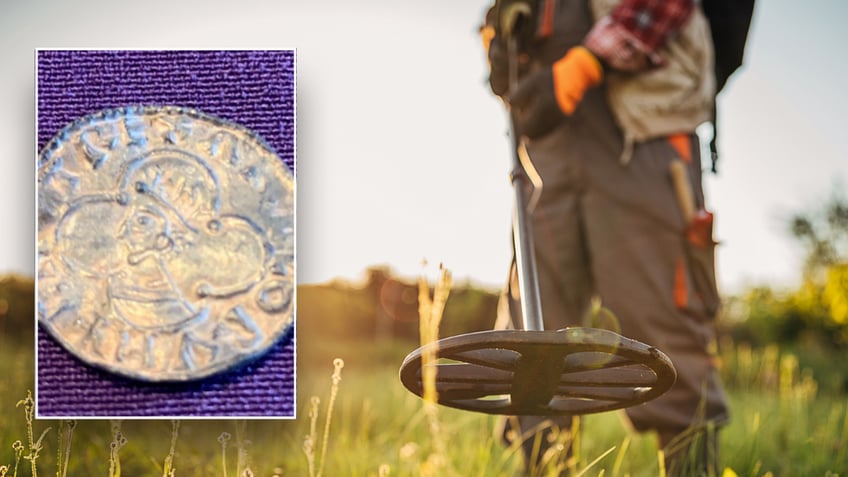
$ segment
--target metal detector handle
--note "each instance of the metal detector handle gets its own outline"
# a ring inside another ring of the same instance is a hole
[[[513,223],[513,237],[522,313],[523,329],[527,331],[545,331],[543,323],[532,227],[528,204],[529,188],[533,185],[520,157],[520,151],[525,148],[516,120],[516,112],[509,108],[513,153],[512,170],[510,178],[514,190],[515,202],[515,211]],[[517,83],[518,75],[518,40],[513,34],[508,40],[508,48],[510,83],[511,90]]]

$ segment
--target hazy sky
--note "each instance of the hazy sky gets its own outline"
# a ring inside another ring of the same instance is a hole
[[[510,156],[504,112],[487,90],[485,63],[476,31],[486,0],[380,1],[210,1],[81,2],[53,1],[4,3],[0,12],[0,49],[4,73],[0,78],[0,123],[3,172],[0,176],[0,218],[6,226],[0,256],[0,272],[34,273],[34,48],[298,48],[298,282],[311,283],[338,277],[359,278],[367,265],[388,264],[405,275],[417,275],[422,258],[446,264],[457,276],[497,287],[503,280],[510,257],[509,230],[512,204],[508,179]],[[737,74],[720,100],[722,161],[720,175],[707,178],[708,203],[716,212],[717,237],[722,241],[718,265],[722,288],[733,291],[750,282],[790,283],[797,276],[800,256],[786,229],[787,216],[826,199],[834,186],[848,183],[848,139],[844,114],[848,109],[848,64],[844,61],[848,30],[841,22],[848,17],[848,3],[837,0],[759,0],[744,70]]]

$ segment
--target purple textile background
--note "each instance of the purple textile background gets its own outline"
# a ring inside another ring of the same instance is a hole
[[[61,129],[76,119],[103,109],[133,105],[171,105],[192,108],[244,126],[261,136],[294,172],[295,94],[295,55],[293,51],[82,51],[53,50],[37,52],[37,135],[39,151]],[[194,383],[150,384],[123,379],[85,365],[68,353],[40,327],[38,337],[37,409],[39,417],[76,416],[256,416],[283,417],[294,416],[294,338],[291,332],[262,357],[236,370]]]

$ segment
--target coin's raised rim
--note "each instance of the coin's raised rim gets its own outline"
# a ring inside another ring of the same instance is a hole
[[[209,121],[217,126],[225,126],[238,130],[254,139],[269,152],[281,159],[280,162],[289,174],[294,178],[294,173],[282,159],[279,154],[262,136],[242,125],[201,111],[195,108],[170,105],[129,105],[119,107],[107,108],[78,118],[69,123],[52,136],[42,149],[38,156],[39,160],[37,168],[41,168],[46,162],[45,157],[59,147],[62,140],[72,133],[96,120],[102,120],[115,119],[130,114],[140,115],[157,113],[180,114]]]
[[[279,154],[262,136],[242,125],[201,111],[195,108],[170,105],[129,105],[104,109],[80,117],[72,121],[55,133],[39,153],[36,168],[36,182],[41,183],[42,169],[51,162],[50,155],[60,148],[63,142],[72,134],[96,121],[117,119],[131,115],[141,116],[158,114],[187,116],[191,118],[206,121],[217,127],[227,128],[243,134],[277,159],[287,179],[291,181],[292,191],[292,199],[296,201],[296,187],[294,174]],[[270,346],[250,352],[237,355],[233,360],[204,368],[203,372],[191,375],[172,372],[160,379],[148,374],[110,367],[107,362],[85,359],[72,349],[61,336],[41,319],[41,314],[36,308],[36,323],[44,330],[67,352],[78,362],[88,367],[95,368],[113,376],[131,379],[150,384],[182,384],[200,381],[211,377],[222,376],[229,372],[237,372],[265,356],[286,337],[294,338],[296,318],[295,302],[296,288],[296,279],[292,277],[292,288],[291,309],[283,326],[278,328],[278,332],[271,335]],[[35,285],[36,305],[38,309],[38,274],[36,269]],[[296,274],[296,252],[292,259]],[[38,225],[36,220],[36,240],[38,240]],[[36,192],[36,211],[39,200]]]

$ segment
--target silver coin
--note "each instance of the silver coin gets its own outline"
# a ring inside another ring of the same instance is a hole
[[[174,107],[137,107],[108,110],[78,120],[58,133],[40,154],[38,166],[38,246],[37,297],[39,321],[67,350],[89,364],[129,377],[149,381],[180,381],[200,378],[231,368],[268,350],[294,323],[294,182],[291,173],[265,142],[244,128],[192,110]]]

